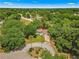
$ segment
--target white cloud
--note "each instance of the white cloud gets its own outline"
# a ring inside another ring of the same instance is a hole
[[[0,9],[1,7],[4,8],[79,8],[79,5],[72,5],[66,4],[56,5],[52,4],[54,5],[48,4],[44,5],[46,4],[15,4],[17,3],[8,4],[11,2],[5,2],[4,4],[0,4]]]
[[[3,4],[8,5],[15,5],[11,2],[3,2]]]
[[[72,5],[77,3],[66,3]]]

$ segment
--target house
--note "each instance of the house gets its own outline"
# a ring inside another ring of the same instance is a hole
[[[39,28],[38,30],[37,28],[37,33],[35,33],[39,35],[43,35],[48,32],[47,31],[46,29]]]
[[[50,42],[50,37],[48,32],[47,29],[39,28],[38,30],[37,28],[37,33],[35,34],[40,35],[42,35],[45,39],[46,42]]]

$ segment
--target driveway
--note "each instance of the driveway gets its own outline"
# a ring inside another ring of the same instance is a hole
[[[0,53],[0,59],[36,59],[32,57],[28,54],[28,50],[32,47],[41,47],[48,50],[52,55],[53,57],[55,54],[54,48],[52,48],[50,44],[46,42],[38,42],[36,43],[28,44],[21,50],[13,52],[7,53]]]

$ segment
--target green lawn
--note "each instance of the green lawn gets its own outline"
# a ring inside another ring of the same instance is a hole
[[[39,42],[44,42],[44,37],[39,35],[35,38],[33,38],[25,39],[26,43],[30,43]]]
[[[66,56],[63,55],[57,56],[58,55],[52,56],[48,51],[44,51],[42,55],[42,59],[66,59]]]

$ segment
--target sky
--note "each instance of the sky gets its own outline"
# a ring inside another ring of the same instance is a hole
[[[79,0],[0,0],[0,8],[79,8]]]

